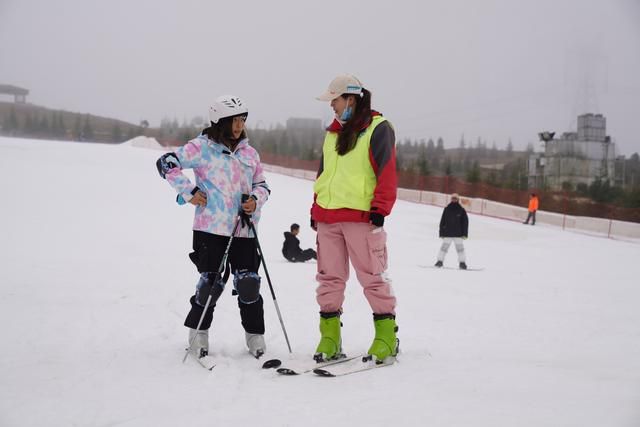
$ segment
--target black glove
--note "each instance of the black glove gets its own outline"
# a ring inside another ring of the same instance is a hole
[[[244,212],[243,211],[240,215],[241,219],[241,227],[243,228],[246,227],[244,226],[249,227],[251,220],[251,215]]]
[[[312,218],[310,218],[310,226],[313,230],[317,231],[317,226],[316,221]]]
[[[374,225],[378,227],[382,227],[384,223],[384,216],[381,214],[377,212],[370,212],[369,215],[369,222]]]
[[[251,219],[251,214],[249,214],[243,211],[241,206],[240,211],[240,212],[242,227],[249,227]],[[248,201],[251,196],[248,194],[242,194],[241,199],[241,203],[243,204],[247,201]],[[254,196],[254,200],[258,200],[255,198]]]

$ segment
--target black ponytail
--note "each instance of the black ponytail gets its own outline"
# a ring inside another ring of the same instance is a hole
[[[336,143],[336,152],[340,155],[345,155],[355,147],[358,134],[363,127],[368,124],[371,119],[371,92],[363,88],[361,97],[356,96],[349,94],[340,95],[344,98],[354,97],[356,102],[353,115],[344,125],[338,136]]]

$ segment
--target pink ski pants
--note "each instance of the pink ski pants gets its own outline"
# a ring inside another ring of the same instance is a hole
[[[375,227],[367,223],[345,222],[331,224],[323,223],[317,223],[317,234],[318,250],[317,267],[318,271],[316,278],[319,284],[316,291],[316,298],[322,312],[335,312],[341,310],[344,300],[344,293],[349,274],[349,260],[353,266],[358,280],[363,288],[364,294],[370,305],[374,314],[395,314],[396,299],[393,293],[390,281],[386,276],[387,263],[386,232],[381,228]]]

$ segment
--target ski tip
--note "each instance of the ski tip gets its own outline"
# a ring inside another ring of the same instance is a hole
[[[335,377],[335,375],[330,372],[329,371],[324,369],[317,368],[312,371],[317,375],[325,377]]]
[[[290,375],[288,376],[294,375],[298,375],[298,372],[288,368],[278,368],[276,372],[282,375]]]
[[[266,361],[265,361],[262,366],[263,369],[270,369],[279,367],[282,363],[281,360],[277,359],[271,359]]]
[[[197,359],[197,362],[204,368],[209,371],[214,370],[212,369],[216,366],[215,361],[212,357],[208,356],[205,356]]]

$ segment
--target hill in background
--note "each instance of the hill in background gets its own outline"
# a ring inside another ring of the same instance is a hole
[[[97,142],[110,143],[119,143],[133,138],[139,135],[144,135],[149,133],[147,129],[148,123],[143,123],[136,125],[120,120],[88,114],[48,108],[28,103],[0,102],[0,133],[9,136]]]

